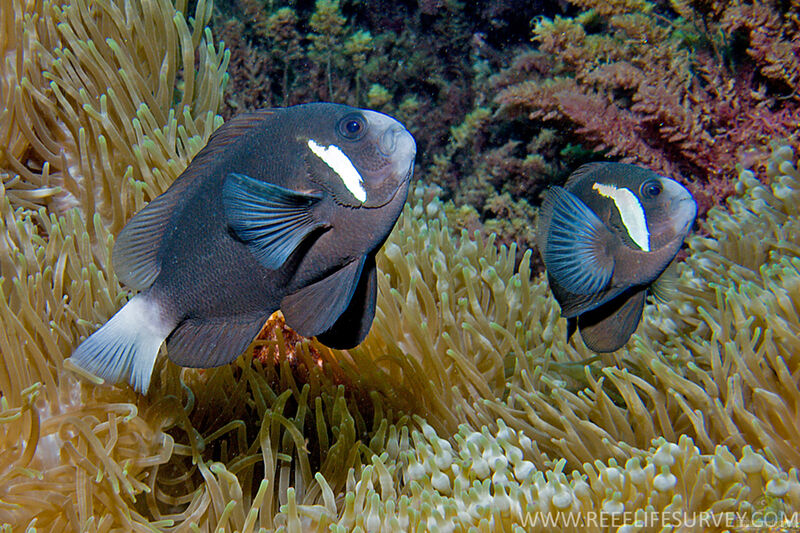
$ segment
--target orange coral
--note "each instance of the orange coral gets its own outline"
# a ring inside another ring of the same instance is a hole
[[[270,317],[255,340],[260,342],[254,350],[254,358],[264,364],[273,364],[286,357],[291,361],[296,359],[298,345],[307,340],[286,325],[283,315],[280,311],[276,311]],[[312,345],[309,349],[309,354],[318,366],[322,366],[323,359],[321,355]],[[286,354],[279,354],[276,350],[280,347],[285,347]]]
[[[288,362],[296,377],[305,382],[312,367],[321,368],[327,360],[314,344],[309,343],[308,339],[297,333],[287,325],[281,311],[276,311],[270,317],[255,340],[253,350],[253,360],[264,366],[280,365],[284,361]],[[346,382],[343,373],[335,372],[334,381],[338,384]],[[336,363],[331,361],[331,369],[340,370]]]

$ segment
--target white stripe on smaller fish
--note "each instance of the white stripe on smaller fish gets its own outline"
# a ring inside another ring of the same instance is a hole
[[[350,160],[338,146],[332,145],[325,147],[321,146],[314,139],[309,139],[307,144],[311,151],[330,167],[340,178],[346,187],[356,199],[363,203],[366,199],[366,192],[362,185],[363,179]]]
[[[649,232],[643,207],[633,192],[626,188],[618,188],[612,185],[607,185],[598,183],[594,183],[593,188],[602,196],[613,200],[621,218],[623,224],[630,237],[639,248],[646,252],[650,252],[649,239]]]

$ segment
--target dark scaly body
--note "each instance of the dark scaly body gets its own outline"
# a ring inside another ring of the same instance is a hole
[[[393,226],[406,199],[415,151],[413,139],[401,125],[386,115],[333,104],[313,104],[238,116],[220,128],[172,186],[133,218],[119,235],[112,260],[120,280],[142,292],[73,353],[75,363],[112,381],[127,377],[139,390],[146,390],[158,345],[166,339],[168,356],[179,365],[206,367],[230,362],[248,345],[271,313],[282,307],[288,324],[307,336],[318,335],[322,342],[345,349],[360,343],[368,331],[374,314],[376,280],[374,256]]]
[[[573,174],[563,188],[555,187],[546,193],[540,215],[539,244],[547,270],[550,287],[568,321],[568,338],[578,328],[587,347],[598,352],[614,351],[624,345],[635,330],[641,317],[648,290],[675,257],[691,227],[697,208],[689,192],[678,183],[641,167],[615,163],[593,163],[582,167]]]

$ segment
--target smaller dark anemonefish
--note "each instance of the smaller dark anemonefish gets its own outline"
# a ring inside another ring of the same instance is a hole
[[[553,187],[547,191],[541,208],[537,233],[538,243],[552,291],[568,321],[568,339],[578,328],[585,346],[596,352],[610,352],[621,348],[635,331],[641,318],[648,290],[674,259],[692,226],[696,215],[696,203],[688,190],[677,182],[635,165],[615,163],[592,163],[583,166],[573,173],[564,187]]]
[[[365,339],[374,317],[377,285],[375,255],[393,227],[406,200],[416,152],[414,137],[396,120],[378,112],[327,103],[315,103],[238,115],[220,128],[169,189],[136,214],[117,237],[112,257],[114,271],[122,282],[140,292],[75,350],[71,358],[76,365],[111,382],[127,380],[138,390],[146,393],[159,349],[165,342],[169,358],[178,365],[207,368],[227,364],[244,351],[273,312],[281,309],[290,328],[334,348],[351,348]]]

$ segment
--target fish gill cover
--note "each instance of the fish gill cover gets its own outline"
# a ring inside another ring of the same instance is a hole
[[[732,517],[718,528],[752,525],[754,516],[776,520],[800,509],[798,434],[800,332],[800,177],[796,141],[766,143],[765,137],[795,134],[797,95],[769,81],[795,75],[786,47],[796,42],[796,4],[673,4],[677,17],[669,28],[696,39],[689,15],[703,15],[713,30],[720,17],[697,9],[756,10],[772,30],[736,32],[763,85],[755,111],[780,115],[782,131],[752,133],[741,125],[729,130],[764,153],[736,171],[732,155],[725,174],[731,199],[707,212],[702,235],[689,237],[687,259],[677,265],[677,289],[667,304],[647,306],[641,327],[624,349],[599,358],[577,342],[565,343],[566,325],[541,276],[531,275],[532,253],[500,246],[488,227],[475,235],[458,229],[473,223],[474,210],[439,200],[430,188],[419,184],[379,257],[378,308],[372,332],[360,347],[343,353],[295,336],[275,315],[245,355],[229,366],[207,371],[181,369],[161,359],[148,397],[126,387],[94,386],[62,364],[74,346],[130,298],[109,267],[113,237],[129,217],[169,186],[218,125],[229,54],[205,29],[213,8],[201,0],[190,18],[185,3],[164,1],[15,1],[0,13],[1,172],[0,391],[0,520],[6,529],[218,531],[297,530],[507,529],[513,524],[546,531],[554,526],[531,521],[538,510],[550,516],[615,516],[630,529],[653,530],[688,517]],[[471,147],[480,128],[508,123],[489,109],[470,111],[426,174],[435,182],[436,169],[475,157],[474,184],[490,160]],[[338,64],[330,43],[305,38],[306,32],[333,32],[345,6],[322,1],[311,15],[330,14],[298,32],[300,47],[313,45],[324,84],[335,90]],[[422,2],[419,22],[442,24],[462,6],[451,2]],[[540,24],[582,24],[645,9],[632,4],[616,14],[582,10],[576,18],[540,19]],[[275,8],[265,13],[289,20],[302,14]],[[603,44],[603,24],[596,26],[596,48]],[[727,83],[699,85],[708,92]]]

